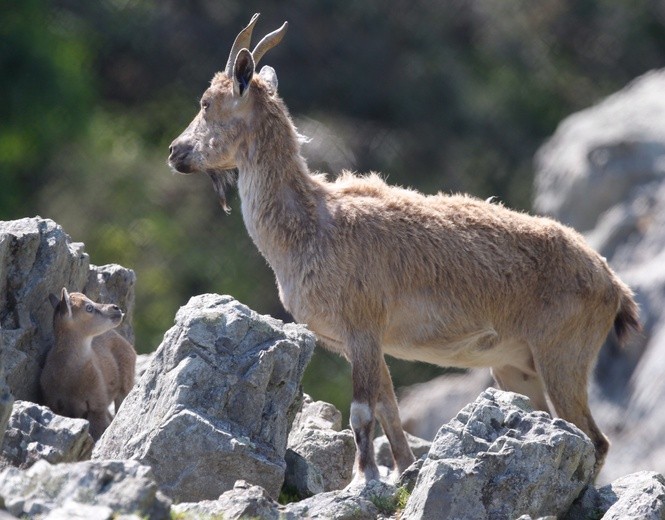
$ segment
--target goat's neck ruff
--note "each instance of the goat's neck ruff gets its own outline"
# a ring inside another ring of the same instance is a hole
[[[300,153],[297,133],[287,114],[280,110],[267,111],[262,121],[257,121],[258,127],[253,134],[253,139],[238,157],[239,174],[238,185],[244,222],[251,237],[261,252],[273,267],[289,253],[297,251],[306,246],[308,239],[316,234],[318,227],[317,209],[320,205],[320,187],[311,176],[306,164]]]

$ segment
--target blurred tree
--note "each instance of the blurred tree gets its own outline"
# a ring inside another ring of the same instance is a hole
[[[0,218],[10,218],[36,212],[34,194],[39,191],[45,179],[45,167],[51,154],[63,145],[82,133],[93,98],[93,77],[89,69],[90,58],[83,33],[63,12],[49,11],[46,0],[27,0],[2,6],[2,16],[0,20],[0,92],[3,101],[0,105],[0,178],[3,188],[0,192]]]

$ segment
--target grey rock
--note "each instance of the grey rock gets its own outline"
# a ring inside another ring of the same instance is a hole
[[[517,520],[556,520],[558,519],[554,516],[547,516],[541,517],[534,519],[529,515],[523,515],[516,519]]]
[[[13,407],[14,399],[5,380],[2,354],[0,356],[0,446],[2,446],[3,440],[11,412]]]
[[[289,458],[294,464],[288,474],[288,485],[298,490],[301,498],[320,492],[318,485],[321,479],[324,491],[339,490],[351,482],[355,452],[355,443],[353,434],[350,429],[341,430],[341,413],[331,404],[319,401],[314,402],[306,395],[302,407],[295,419],[288,437],[288,448],[307,462],[306,463],[294,455]]]
[[[168,517],[170,502],[159,490],[149,467],[141,465],[135,461],[90,461],[52,465],[42,459],[26,470],[15,468],[7,468],[0,473],[0,497],[4,497],[6,510],[17,517],[25,516],[36,519],[48,518],[51,511],[60,516],[62,508],[69,509],[76,503],[96,506],[95,513],[105,513],[110,509],[116,514],[136,514],[144,518],[162,520]]]
[[[172,507],[172,512],[181,515],[186,519],[205,518],[222,518],[226,520],[242,520],[254,518],[264,520],[277,520],[279,516],[279,506],[267,493],[264,489],[258,486],[253,486],[241,480],[236,482],[232,490],[226,491],[216,500],[205,500],[197,502],[183,502]]]
[[[300,499],[307,498],[313,495],[321,493],[325,491],[324,478],[319,468],[299,454],[291,449],[287,449],[285,455],[286,468],[283,488],[287,493],[294,494]]]
[[[118,266],[106,266],[99,268],[92,266],[82,244],[73,242],[60,226],[51,220],[36,217],[10,221],[0,221],[0,356],[3,360],[6,380],[11,392],[16,399],[40,402],[39,375],[45,354],[53,343],[52,317],[53,310],[48,299],[50,293],[59,294],[63,286],[72,291],[83,291],[85,287],[95,296],[108,293],[119,306],[130,310],[125,318],[122,330],[131,331],[133,300],[133,272]],[[100,303],[110,303],[101,298]],[[104,288],[108,280],[109,290]],[[128,283],[123,287],[121,280]]]
[[[45,516],[45,520],[114,520],[118,517],[109,506],[84,504],[74,501],[66,501],[63,505],[52,510]]]
[[[665,102],[662,95],[665,84],[665,71],[653,71],[636,80],[621,91],[607,98],[597,105],[570,116],[561,123],[553,136],[541,147],[536,156],[535,210],[551,215],[583,232],[594,228],[600,215],[615,205],[625,200],[633,189],[654,180],[661,180],[665,174]]]
[[[162,489],[177,502],[191,502],[215,498],[232,487],[240,479],[264,487],[273,498],[278,495],[284,476],[288,429],[301,403],[300,380],[315,346],[314,336],[303,327],[259,315],[229,296],[209,294],[194,297],[177,312],[174,326],[167,332],[148,369],[125,400],[114,420],[98,442],[93,452],[93,459],[135,459],[151,466]]]
[[[94,301],[101,303],[113,303],[119,306],[125,313],[125,317],[122,322],[115,330],[119,333],[134,346],[134,339],[133,323],[135,295],[136,276],[133,270],[128,269],[116,264],[109,264],[101,266],[91,266],[86,284],[82,292]]]
[[[625,476],[597,490],[592,486],[588,486],[578,498],[562,520],[586,520],[593,519],[614,520],[658,520],[665,519],[665,479],[661,474],[648,471],[643,471]]]
[[[575,500],[565,515],[562,516],[562,520],[581,520],[600,519],[612,503],[603,499],[596,488],[590,483],[580,494]]]
[[[303,394],[303,401],[300,409],[296,415],[293,422],[290,437],[300,431],[310,429],[342,431],[342,415],[340,411],[336,409],[334,405],[323,401],[314,401],[308,394]]]
[[[154,355],[154,353],[149,354],[141,354],[137,355],[135,371],[135,381],[139,381],[143,375],[147,370],[151,363]]]
[[[603,520],[660,520],[665,519],[665,478],[660,474],[654,472],[644,471],[623,477],[600,489],[601,505],[611,503],[602,517]]]
[[[412,493],[417,481],[418,476],[426,458],[425,456],[415,460],[399,477],[396,483],[397,487],[403,488],[410,493]]]
[[[418,477],[415,487],[404,512],[403,518],[444,519],[481,519],[516,518],[522,515],[537,517],[564,514],[591,479],[594,461],[594,449],[589,439],[573,425],[558,419],[551,419],[547,413],[533,411],[527,398],[513,393],[488,389],[473,403],[464,408],[453,421],[441,428],[434,441]]]
[[[24,469],[29,467],[39,460],[43,459],[53,464],[63,462],[74,462],[89,459],[93,446],[93,440],[89,433],[89,424],[87,420],[69,418],[57,415],[51,412],[49,408],[38,405],[34,403],[19,400],[15,402],[9,422],[4,442],[0,444],[0,468],[9,465]]]
[[[394,486],[378,481],[371,481],[364,487],[348,487],[340,491],[333,491],[319,494],[299,502],[286,505],[282,509],[282,518],[286,520],[293,520],[303,518],[333,520],[372,520],[389,516],[395,512],[397,490]]]

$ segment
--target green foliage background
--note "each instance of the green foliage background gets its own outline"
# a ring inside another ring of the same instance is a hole
[[[279,72],[280,91],[301,129],[314,140],[303,148],[312,169],[336,173],[341,168],[382,171],[391,183],[413,186],[428,193],[466,191],[481,197],[496,196],[515,209],[530,207],[533,153],[563,117],[601,99],[638,75],[665,63],[665,8],[661,1],[637,0],[402,0],[254,2],[250,5],[236,0],[159,1],[155,0],[26,0],[3,2],[0,23],[0,220],[40,215],[59,222],[75,241],[83,241],[94,264],[119,263],[136,271],[138,279],[135,324],[139,352],[154,351],[177,310],[190,296],[206,292],[229,293],[258,311],[288,319],[277,298],[273,276],[244,231],[237,199],[232,199],[233,214],[227,218],[219,208],[207,178],[173,176],[166,165],[169,144],[195,115],[198,99],[215,71],[223,68],[233,38],[254,12],[263,12],[256,32],[259,37],[288,19],[291,28],[281,45],[264,59]],[[333,355],[318,351],[304,381],[305,390],[346,410],[350,394],[348,365]],[[419,364],[391,363],[397,386],[428,378],[442,370]]]

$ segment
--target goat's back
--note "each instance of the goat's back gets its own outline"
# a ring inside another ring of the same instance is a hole
[[[492,306],[493,301],[519,297],[523,304],[550,303],[566,294],[592,297],[597,294],[616,293],[614,298],[619,299],[614,276],[604,259],[591,249],[577,232],[549,218],[532,216],[507,209],[500,204],[489,203],[466,195],[442,195],[426,196],[414,191],[387,186],[377,175],[361,178],[346,175],[331,185],[330,207],[332,216],[329,237],[329,247],[341,254],[326,256],[337,268],[346,271],[348,276],[361,280],[360,286],[374,282],[376,289],[393,290],[395,297],[406,292],[428,288],[447,291],[450,296],[477,303],[489,299],[487,305]]]

